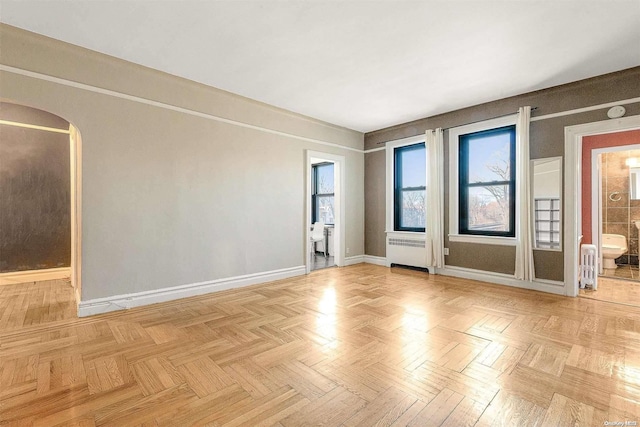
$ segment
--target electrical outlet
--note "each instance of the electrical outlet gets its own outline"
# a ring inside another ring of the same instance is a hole
[[[350,248],[346,248],[346,254],[350,254]]]
[[[444,255],[449,255],[449,248],[444,248]]]

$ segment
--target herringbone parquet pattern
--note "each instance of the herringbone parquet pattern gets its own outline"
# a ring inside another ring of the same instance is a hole
[[[578,298],[574,299],[463,280],[361,264],[356,266],[319,271],[307,276],[84,319],[73,317],[75,306],[69,286],[61,281],[0,287],[0,425],[33,426],[119,426],[264,425],[293,426],[310,425],[381,426],[604,425],[605,421],[640,421],[640,309]]]

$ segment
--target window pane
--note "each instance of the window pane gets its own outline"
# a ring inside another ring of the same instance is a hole
[[[425,190],[407,191],[406,190],[402,192],[401,223],[401,227],[406,228],[425,228]]]
[[[510,180],[510,148],[511,132],[506,132],[484,135],[470,136],[468,140],[468,171],[469,183],[499,181],[506,181]]]
[[[509,185],[502,185],[500,186],[469,187],[468,192],[468,229],[478,231],[509,231]]]
[[[317,166],[317,190],[319,194],[327,194],[334,193],[334,165],[332,164]]]
[[[426,174],[426,152],[424,142],[412,145],[394,148],[394,230],[424,231],[425,225],[425,196]]]
[[[316,200],[317,200],[317,205],[318,213],[317,220],[321,221],[325,224],[335,224],[334,211],[334,196],[318,196]]]
[[[422,187],[426,185],[426,154],[424,144],[421,144],[418,148],[414,148],[401,150],[399,154],[402,167],[401,176],[401,185],[403,188],[412,187]]]

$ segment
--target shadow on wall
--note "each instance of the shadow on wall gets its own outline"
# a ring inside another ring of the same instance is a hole
[[[43,111],[8,103],[0,103],[0,119],[10,124],[0,124],[0,204],[2,208],[0,215],[0,273],[53,268],[70,266],[71,254],[70,161],[69,123],[61,118]],[[24,127],[24,124],[41,127],[37,129]]]

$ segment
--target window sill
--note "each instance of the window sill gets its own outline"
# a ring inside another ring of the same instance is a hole
[[[471,235],[449,234],[449,241],[454,242],[474,243],[481,244],[493,245],[510,246],[516,246],[517,242],[516,238],[506,237],[484,236]]]

